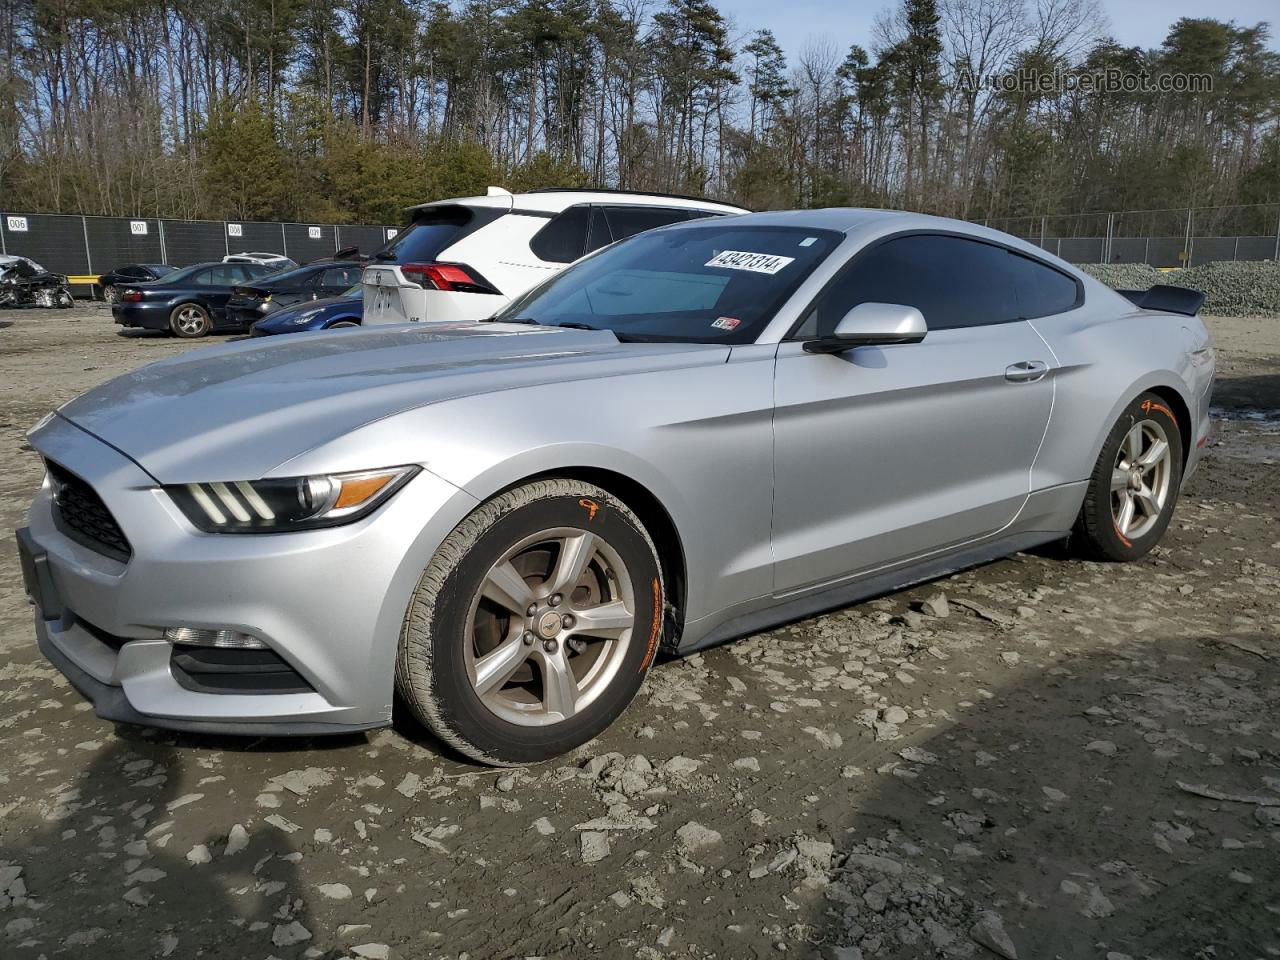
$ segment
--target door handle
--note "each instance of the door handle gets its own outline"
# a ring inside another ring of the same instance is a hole
[[[1048,365],[1042,361],[1034,361],[1025,361],[1013,364],[1007,367],[1005,371],[1005,378],[1012,382],[1035,382],[1043,378],[1048,373]]]

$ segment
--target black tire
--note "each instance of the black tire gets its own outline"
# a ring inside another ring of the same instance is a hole
[[[119,299],[119,292],[116,286],[112,284],[108,284],[102,287],[102,295],[103,301],[109,305],[113,305],[117,303]]]
[[[55,306],[62,309],[67,309],[74,306],[74,299],[69,291],[65,290],[60,290],[55,295]]]
[[[639,689],[660,644],[665,596],[657,550],[638,517],[620,500],[595,485],[567,479],[545,479],[508,490],[477,508],[447,537],[424,572],[412,598],[402,630],[396,669],[396,689],[412,714],[446,743],[468,756],[489,765],[515,765],[540,762],[567,752],[599,734],[623,713]],[[585,530],[606,542],[626,566],[633,596],[634,618],[630,637],[609,680],[586,706],[568,717],[539,727],[506,720],[487,706],[472,684],[467,664],[468,652],[474,650],[469,621],[472,604],[492,566],[521,541],[555,527]]]
[[[1119,418],[1108,435],[1090,478],[1086,496],[1072,533],[1072,543],[1077,552],[1091,559],[1118,562],[1130,562],[1145,556],[1160,540],[1168,526],[1179,495],[1183,466],[1184,440],[1175,415],[1163,398],[1147,391],[1132,401]],[[1154,519],[1139,536],[1128,536],[1120,529],[1113,508],[1112,475],[1121,454],[1121,446],[1132,429],[1143,422],[1150,422],[1162,432],[1168,443],[1169,483],[1166,497]]]
[[[340,320],[329,325],[326,329],[332,329],[353,328],[361,325],[353,320]]]
[[[177,306],[171,312],[169,323],[170,330],[175,336],[186,339],[199,338],[209,335],[212,328],[212,322],[208,310],[199,304],[193,303],[185,303]]]

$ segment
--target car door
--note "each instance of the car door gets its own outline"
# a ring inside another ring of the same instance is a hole
[[[954,235],[912,234],[890,238],[862,251],[820,295],[792,341],[780,344],[775,367],[775,498],[773,538],[776,591],[784,593],[839,580],[994,534],[1012,520],[1029,497],[1030,471],[1046,429],[1052,401],[1052,354],[1019,312],[1005,248]],[[801,340],[830,331],[849,309],[861,302],[900,303],[919,308],[930,330],[921,343],[859,348],[836,354],[805,353]]]
[[[220,320],[224,317],[227,303],[230,298],[232,285],[241,283],[250,278],[244,264],[232,263],[223,263],[212,267],[193,278],[194,282],[200,285],[202,300],[215,318]]]

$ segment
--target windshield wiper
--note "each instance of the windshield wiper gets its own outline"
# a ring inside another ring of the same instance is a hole
[[[538,321],[532,318],[525,317],[519,318],[500,318],[496,316],[487,318],[487,322],[494,322],[533,325],[539,325]]]
[[[389,251],[380,251],[372,255],[372,259],[383,261],[396,259],[396,254]]]
[[[565,321],[549,325],[565,328],[592,331],[597,331],[602,329],[585,323],[574,321]]]

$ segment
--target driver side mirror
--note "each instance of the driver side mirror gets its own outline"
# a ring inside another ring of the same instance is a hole
[[[830,335],[803,343],[803,350],[812,353],[836,353],[861,346],[917,343],[923,340],[928,330],[924,316],[917,308],[899,304],[868,302],[855,305],[839,322]]]

